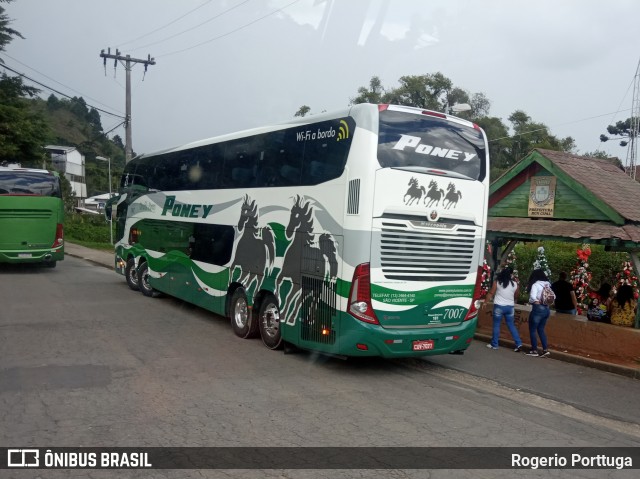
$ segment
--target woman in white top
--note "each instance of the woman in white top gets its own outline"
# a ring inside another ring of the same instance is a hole
[[[515,343],[515,352],[521,352],[522,343],[517,329],[514,323],[514,313],[515,299],[517,298],[519,286],[512,278],[512,268],[506,267],[497,274],[496,280],[493,284],[487,296],[493,299],[493,330],[491,342],[486,346],[491,349],[498,349],[498,344],[501,324],[503,315],[508,328]]]
[[[550,315],[550,307],[542,303],[542,293],[545,285],[551,286],[545,273],[540,268],[532,271],[528,284],[527,289],[529,293],[529,302],[532,306],[532,310],[529,316],[529,327],[531,346],[531,351],[526,355],[538,357],[548,357],[550,354],[548,350],[547,338],[544,330],[548,319]],[[537,347],[537,336],[539,336],[543,350],[540,352]]]

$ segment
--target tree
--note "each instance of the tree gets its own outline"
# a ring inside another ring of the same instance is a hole
[[[14,39],[14,37],[24,38],[19,32],[9,27],[11,21],[5,13],[5,9],[0,4],[0,52],[5,51],[5,47]],[[0,0],[0,2],[9,3],[14,0]],[[4,63],[4,62],[0,56],[0,63]]]
[[[637,129],[638,123],[638,118],[632,119],[634,118],[628,118],[623,121],[619,121],[614,125],[609,125],[607,128],[607,132],[611,135],[613,135],[618,138],[610,138],[609,136],[602,134],[600,136],[600,141],[605,142],[611,139],[621,139],[620,146],[625,147],[631,139],[636,137],[638,133]],[[635,132],[634,129],[634,123],[635,125]]]
[[[540,148],[568,152],[570,152],[575,149],[575,140],[571,137],[560,139],[549,133],[548,127],[542,123],[533,122],[531,117],[521,110],[516,110],[510,115],[508,119],[512,124],[514,132],[512,143],[511,159],[509,160],[514,164],[522,159],[534,148]]]
[[[20,77],[10,77],[3,73],[0,77],[0,162],[18,162],[26,166],[39,166],[44,158],[42,147],[49,133],[49,129],[41,114],[35,113],[30,110],[27,98],[35,96],[39,91],[35,88],[24,85]],[[5,13],[4,7],[0,6],[0,53],[16,37],[23,38],[20,33],[8,26],[12,22]],[[0,0],[0,2],[8,3],[13,0]],[[1,57],[0,63],[4,63]]]
[[[475,119],[480,119],[488,116],[490,109],[491,104],[490,100],[486,97],[484,93],[473,93],[468,102],[471,107],[470,116]]]
[[[306,105],[302,105],[295,114],[294,116],[297,117],[305,117],[310,111],[310,107]]]
[[[490,176],[492,181],[499,177],[505,171],[514,164],[511,153],[512,149],[512,139],[509,134],[509,131],[500,118],[486,116],[474,120],[485,132],[489,141],[489,155],[491,162],[491,171]]]
[[[11,77],[3,73],[0,77],[0,162],[18,162],[25,166],[40,166],[44,155],[42,147],[47,141],[50,130],[42,115],[31,110],[27,98],[35,96],[38,90],[32,87],[24,85],[20,77]]]
[[[380,78],[376,76],[373,76],[370,81],[369,88],[363,87],[358,87],[358,95],[354,98],[350,99],[350,104],[369,103],[375,104],[384,103],[383,99],[385,94]]]

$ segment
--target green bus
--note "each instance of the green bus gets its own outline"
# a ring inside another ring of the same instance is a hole
[[[55,172],[39,169],[0,167],[0,263],[41,263],[49,267],[55,267],[57,262],[64,259],[64,247],[63,230],[64,208],[59,175]]]
[[[124,275],[130,287],[152,297],[164,292],[229,318],[234,333],[241,338],[260,336],[266,347],[276,349],[286,344],[338,356],[408,357],[461,352],[468,348],[476,328],[489,187],[487,138],[474,123],[438,112],[401,106],[361,104],[339,111],[201,141],[136,158],[126,165],[121,182],[120,196],[108,202],[117,219],[115,269]]]

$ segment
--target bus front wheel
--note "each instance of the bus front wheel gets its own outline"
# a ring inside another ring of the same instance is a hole
[[[247,298],[243,288],[237,288],[234,292],[232,296],[229,309],[229,313],[232,329],[237,336],[244,339],[254,336],[257,331],[257,325],[251,311],[248,306]]]
[[[261,300],[258,318],[260,334],[263,342],[268,349],[279,349],[282,345],[280,314],[277,300],[273,295],[269,294]]]
[[[125,275],[127,283],[131,290],[137,291],[139,290],[138,273],[136,267],[134,258],[129,258],[126,263],[125,271]]]
[[[149,269],[146,261],[139,265],[137,272],[138,274],[138,282],[139,288],[143,295],[154,298],[159,297],[161,293],[150,286],[149,281]]]

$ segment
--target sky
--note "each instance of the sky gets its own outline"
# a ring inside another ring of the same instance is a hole
[[[638,35],[640,4],[637,0],[480,0],[110,0],[106,2],[79,0],[16,0],[4,6],[14,28],[26,38],[13,40],[0,55],[8,66],[69,96],[82,96],[89,105],[121,115],[125,112],[125,68],[109,59],[104,66],[100,53],[102,49],[139,59],[154,58],[156,63],[145,69],[137,63],[131,71],[133,150],[139,155],[226,133],[290,120],[302,105],[308,105],[313,113],[345,109],[360,87],[369,85],[370,77],[379,76],[385,88],[396,88],[400,76],[442,73],[457,86],[471,93],[483,93],[491,102],[490,115],[506,120],[514,110],[524,110],[534,121],[546,124],[554,136],[575,138],[578,154],[601,150],[625,160],[628,150],[617,145],[619,141],[599,142],[607,126],[631,116],[635,78],[640,58]],[[103,130],[110,130],[122,120],[101,112]],[[124,139],[123,127],[113,130]],[[44,99],[52,92],[42,88]]]

